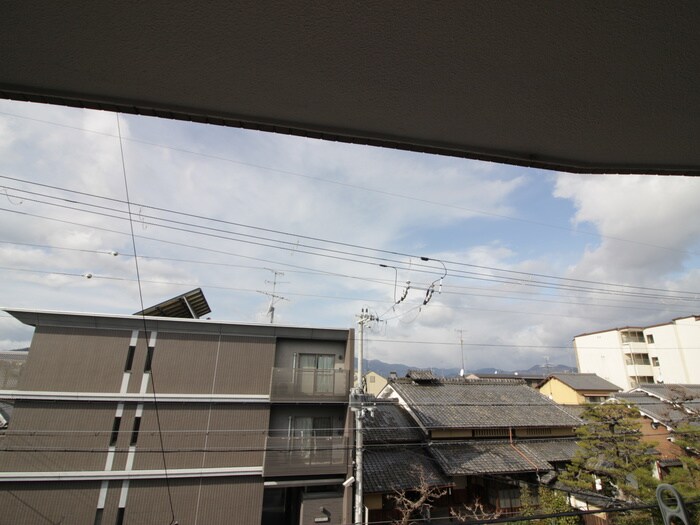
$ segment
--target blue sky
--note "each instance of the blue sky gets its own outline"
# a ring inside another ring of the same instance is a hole
[[[618,326],[652,324],[700,312],[700,273],[697,262],[700,251],[700,179],[679,177],[583,176],[146,117],[120,115],[124,163],[123,167],[116,114],[0,100],[0,269],[3,285],[2,306],[129,314],[141,309],[125,197],[124,171],[127,178],[145,307],[200,285],[211,303],[213,319],[265,323],[273,270],[284,273],[279,279],[275,321],[280,324],[351,327],[364,306],[384,319],[368,329],[367,357],[422,367],[456,367],[461,361],[457,329],[464,330],[466,367],[522,368],[546,362],[574,364],[571,338],[579,333]],[[32,332],[4,314],[0,318],[0,349],[27,345]],[[399,296],[410,279],[411,288],[405,301],[394,306],[395,278]],[[427,305],[421,305],[433,281],[436,289]],[[543,284],[554,282],[567,285],[565,290]],[[438,294],[444,264],[448,270]],[[154,211],[151,206],[179,212]]]

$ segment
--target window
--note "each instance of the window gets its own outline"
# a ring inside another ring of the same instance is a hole
[[[134,423],[130,444],[130,446],[135,446],[137,442],[139,434],[140,425],[141,423],[141,419],[140,417],[136,417],[134,421]]]
[[[473,437],[504,437],[508,436],[508,429],[473,429]]]
[[[585,396],[585,398],[586,402],[591,403],[601,403],[607,400],[609,398],[606,396]]]
[[[643,332],[638,330],[631,330],[627,331],[621,331],[622,343],[638,342],[642,343],[646,341],[645,340]]]
[[[135,346],[130,346],[128,350],[127,358],[125,366],[124,371],[127,372],[131,371],[133,363],[134,356],[135,350]]]
[[[659,366],[659,361],[658,357],[653,357],[651,358],[652,362],[652,365],[655,366]]]
[[[633,387],[635,387],[641,384],[653,384],[654,380],[653,376],[631,376],[630,379],[630,383],[631,381]]]
[[[498,507],[502,509],[508,509],[517,508],[521,507],[520,492],[519,488],[509,488],[511,489],[499,490],[498,493]]]
[[[299,354],[298,368],[305,370],[313,370],[313,372],[305,372],[301,374],[302,390],[309,390],[314,393],[334,393],[334,382],[335,374],[334,370],[335,354]]]
[[[145,372],[151,372],[152,368],[152,363],[154,348],[150,346],[147,349],[147,354],[144,369]]]
[[[650,365],[651,363],[648,354],[644,353],[635,353],[631,354],[625,354],[625,360],[627,365]]]
[[[647,334],[646,339],[648,344],[654,344],[654,338],[653,334]]]
[[[300,451],[305,458],[313,458],[321,463],[326,456],[330,459],[331,448],[327,438],[331,437],[333,433],[331,417],[326,416],[322,417],[299,416],[293,418],[293,448]]]
[[[115,419],[113,423],[113,426],[109,444],[110,446],[114,446],[115,445],[118,438],[119,430],[121,421],[121,417],[115,417]]]

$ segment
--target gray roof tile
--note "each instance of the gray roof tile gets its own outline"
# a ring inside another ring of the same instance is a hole
[[[423,432],[417,425],[407,412],[395,402],[378,401],[374,407],[374,417],[369,417],[365,419],[364,426],[364,439],[366,443],[402,443],[419,442],[425,437]]]
[[[420,484],[421,472],[430,486],[448,486],[453,484],[440,470],[433,459],[427,456],[420,446],[412,447],[398,447],[388,448],[384,447],[366,450],[363,459],[364,491],[368,493],[382,493],[413,489]]]
[[[485,440],[483,441],[436,442],[431,444],[430,451],[442,469],[448,476],[463,475],[518,473],[553,470],[553,466],[538,455],[527,449],[522,449],[506,441]]]
[[[579,373],[575,374],[551,374],[547,379],[551,377],[555,378],[575,390],[580,391],[591,391],[614,392],[619,391],[622,389],[614,384],[600,377],[593,373]]]
[[[615,394],[614,398],[633,405],[643,414],[668,426],[674,427],[688,419],[690,415],[683,410],[675,407],[671,404],[644,392],[627,392]]]
[[[424,427],[432,429],[437,428],[494,428],[517,427],[571,427],[580,425],[581,421],[535,390],[525,385],[522,381],[476,380],[444,381],[428,384],[416,384],[407,380],[399,380],[388,385],[403,398]]]

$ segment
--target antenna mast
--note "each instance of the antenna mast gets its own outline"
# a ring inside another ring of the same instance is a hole
[[[464,352],[463,347],[463,334],[464,330],[462,329],[456,329],[454,330],[460,334],[461,361],[461,364],[460,377],[463,377],[465,374]]]
[[[272,284],[272,292],[266,292],[258,290],[258,294],[259,293],[266,295],[270,297],[270,303],[266,315],[270,315],[270,323],[273,324],[274,322],[275,305],[282,300],[288,300],[287,298],[280,296],[276,294],[276,284],[278,284],[277,277],[280,276],[284,276],[284,273],[271,269],[268,270],[274,273],[273,281],[265,280],[265,284]],[[286,284],[289,282],[284,282],[280,281],[279,284]]]

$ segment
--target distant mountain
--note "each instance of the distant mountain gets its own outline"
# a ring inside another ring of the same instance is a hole
[[[467,369],[466,374],[473,373],[477,375],[484,374],[500,374],[511,375],[517,372],[520,375],[536,375],[544,377],[549,374],[556,373],[576,373],[576,369],[565,365],[558,364],[548,366],[536,365],[526,370],[522,370],[508,371],[503,369],[493,368],[483,368],[473,371]],[[363,372],[373,371],[384,377],[388,377],[391,372],[396,372],[399,377],[404,377],[409,369],[421,368],[418,367],[395,363],[386,363],[380,360],[372,359],[363,361]],[[435,375],[443,377],[453,377],[459,375],[460,368],[437,368],[433,367],[432,369]]]

